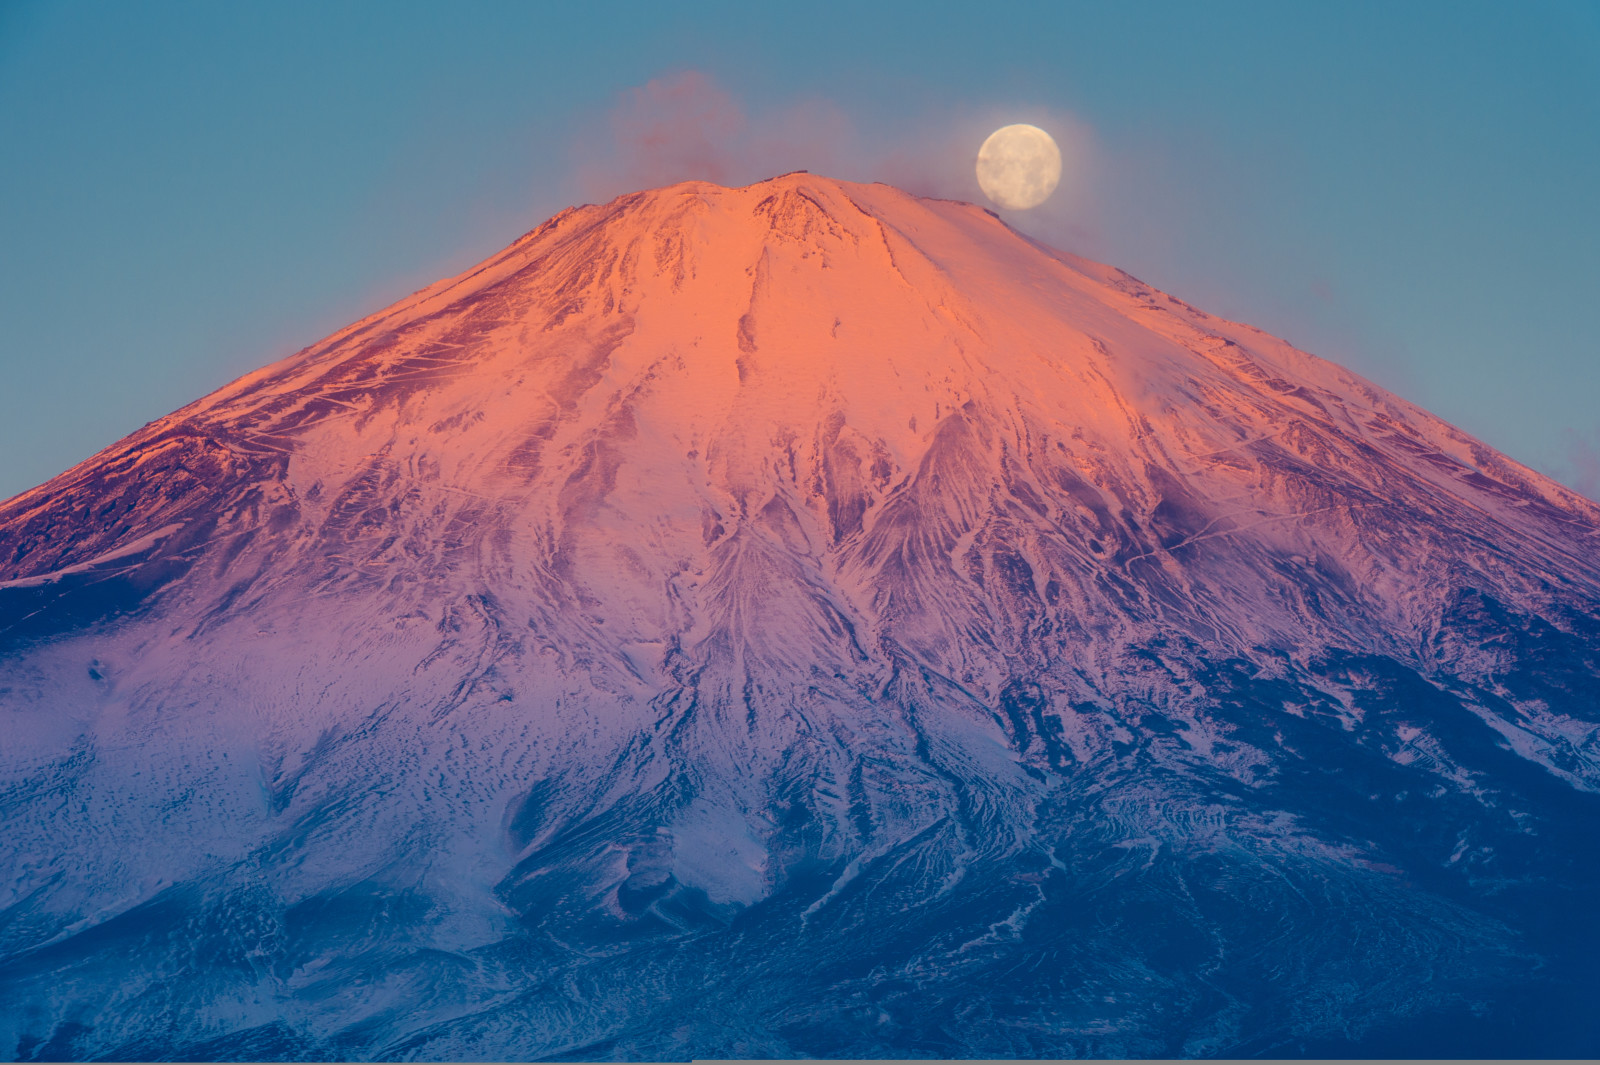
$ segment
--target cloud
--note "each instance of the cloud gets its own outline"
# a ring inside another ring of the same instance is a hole
[[[591,200],[603,200],[631,191],[694,179],[739,186],[798,169],[849,180],[887,182],[917,194],[987,203],[978,187],[973,170],[977,148],[992,129],[1014,121],[1032,122],[1050,131],[1062,147],[1065,164],[1062,186],[1045,206],[1007,219],[1041,235],[1059,238],[1082,236],[1081,224],[1094,194],[1098,153],[1090,127],[1072,115],[1044,109],[989,108],[962,113],[934,112],[880,118],[865,127],[835,102],[818,96],[749,109],[707,74],[695,69],[667,74],[619,94],[605,117],[579,123],[584,132],[572,145],[573,171],[578,193]]]
[[[574,148],[576,178],[581,193],[596,198],[608,198],[625,192],[688,180],[703,180],[741,186],[788,170],[803,169],[826,172],[837,166],[858,140],[853,124],[838,107],[825,100],[807,100],[752,114],[702,71],[687,70],[661,77],[622,93],[603,122],[586,124],[594,132],[579,138]]]
[[[1600,501],[1600,432],[1584,433],[1570,427],[1562,430],[1561,434],[1568,470],[1567,483],[1574,489],[1590,499]]]
[[[612,139],[610,158],[590,161],[600,172],[596,177],[648,184],[661,184],[699,178],[720,182],[726,179],[734,163],[731,146],[744,135],[748,122],[743,111],[728,94],[698,72],[688,71],[671,77],[652,80],[644,86],[628,90],[609,116],[608,124]]]

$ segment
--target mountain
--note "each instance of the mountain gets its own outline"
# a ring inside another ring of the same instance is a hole
[[[1361,378],[1250,327],[1213,318],[1116,270],[1039,246],[978,207],[796,173],[740,189],[690,182],[562,212],[491,258],[146,427],[0,510],[0,1046],[10,1058],[522,1058],[1182,1056],[1382,1052],[1593,1056],[1600,754],[1600,508]]]

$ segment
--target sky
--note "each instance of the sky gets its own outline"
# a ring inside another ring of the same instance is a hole
[[[980,200],[971,163],[986,132],[1018,120],[1050,129],[1068,157],[1061,188],[1046,206],[1005,218],[1045,242],[1115,265],[1209,312],[1253,324],[1349,367],[1594,498],[1600,486],[1600,3],[1064,3],[472,3],[82,3],[0,0],[0,499],[38,484],[149,421],[492,253],[563,207],[691,177],[738,185],[799,167],[850,180],[887,180],[915,192]]]

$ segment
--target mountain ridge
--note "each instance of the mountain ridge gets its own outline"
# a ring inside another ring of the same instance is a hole
[[[181,1045],[267,1056],[1168,1055],[1274,1051],[1500,1001],[1566,956],[1536,910],[1573,915],[1594,862],[1580,845],[1600,788],[1600,508],[1368,382],[1252,328],[1212,318],[1113,269],[1043,248],[974,206],[795,173],[738,190],[693,182],[562,212],[488,259],[178,410],[0,509],[0,683],[11,749],[0,768],[0,826],[14,856],[0,874],[0,987],[27,1005],[8,1030],[15,1043],[135,1057],[174,1015]]]

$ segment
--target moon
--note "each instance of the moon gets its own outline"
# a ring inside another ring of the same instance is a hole
[[[1061,176],[1062,157],[1054,139],[1044,130],[1030,124],[1012,124],[996,130],[985,140],[978,153],[976,165],[977,180],[984,194],[998,206],[1011,209],[1028,209],[1043,203],[1057,187]]]

